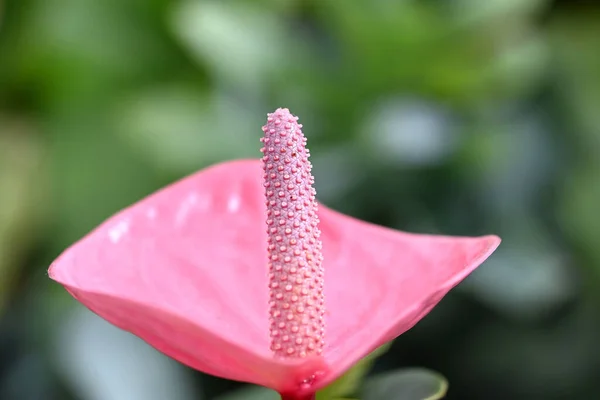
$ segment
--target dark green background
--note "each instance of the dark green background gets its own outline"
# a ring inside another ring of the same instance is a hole
[[[130,336],[120,334],[82,310],[45,272],[50,262],[66,247],[111,214],[165,184],[220,160],[259,156],[259,138],[266,113],[284,105],[300,116],[312,152],[319,199],[329,206],[362,219],[409,231],[471,235],[495,233],[505,239],[499,251],[377,362],[376,371],[402,366],[421,366],[442,372],[450,381],[449,399],[593,399],[600,393],[600,146],[600,7],[597,2],[530,0],[255,0],[213,1],[121,0],[0,0],[0,396],[1,400],[68,399],[97,400],[211,399],[234,384],[200,375],[158,356]]]

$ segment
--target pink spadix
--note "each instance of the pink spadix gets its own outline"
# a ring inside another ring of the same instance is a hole
[[[49,269],[50,277],[60,283],[80,302],[113,324],[136,335],[164,353],[193,368],[220,377],[253,383],[275,389],[287,399],[311,399],[315,392],[335,380],[362,357],[411,328],[439,302],[445,294],[484,261],[501,242],[497,236],[466,237],[414,234],[393,230],[348,217],[316,203],[306,141],[296,120],[286,109],[279,109],[269,116],[264,131],[263,158],[227,162],[207,168],[158,191],[113,216],[62,253]]]
[[[313,186],[314,181],[305,138],[296,117],[292,116],[287,109],[279,109],[267,117],[267,124],[263,128],[263,163],[266,204],[269,264],[270,314],[271,348],[278,357],[302,358],[322,354],[325,332],[324,277],[322,249],[317,211],[318,207]]]

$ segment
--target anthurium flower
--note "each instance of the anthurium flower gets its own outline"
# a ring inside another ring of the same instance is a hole
[[[264,130],[262,159],[225,162],[199,172],[166,187],[113,216],[64,252],[49,268],[49,275],[88,308],[115,325],[143,339],[158,350],[195,369],[216,376],[265,386],[280,392],[284,399],[312,399],[317,390],[332,382],[365,355],[411,328],[453,287],[477,267],[495,250],[501,240],[497,236],[457,237],[406,233],[364,222],[336,212],[316,202],[306,140],[296,119],[284,108],[269,114]]]

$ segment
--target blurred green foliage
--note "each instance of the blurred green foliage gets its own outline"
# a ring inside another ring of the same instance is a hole
[[[118,332],[108,338],[101,329],[86,329],[88,319],[63,290],[47,280],[46,267],[66,247],[111,214],[165,184],[220,160],[258,156],[260,129],[266,113],[282,105],[301,117],[309,141],[320,200],[337,209],[366,220],[404,230],[466,235],[497,233],[505,240],[499,251],[411,331],[401,337],[375,364],[373,374],[409,366],[429,367],[449,378],[448,399],[535,399],[594,398],[599,391],[600,348],[596,344],[600,331],[600,219],[597,210],[600,199],[600,6],[594,2],[567,0],[174,0],[5,0],[0,3],[0,399],[161,399],[143,378],[151,367],[153,385],[172,385],[171,400],[210,399],[230,392],[238,385],[199,374],[170,363],[151,364],[154,352],[146,353]],[[127,359],[127,369],[111,375]]]
[[[316,400],[320,400],[337,399],[348,396],[351,396],[358,393],[366,376],[369,372],[377,358],[384,354],[390,347],[390,343],[386,343],[376,349],[367,356],[362,359],[353,366],[342,376],[322,390],[317,393]]]
[[[410,399],[437,400],[444,397],[448,389],[448,385],[445,379],[440,375],[427,370],[415,368],[388,372],[384,374],[377,375],[367,380],[362,390],[363,400],[377,400],[381,399],[396,400]]]

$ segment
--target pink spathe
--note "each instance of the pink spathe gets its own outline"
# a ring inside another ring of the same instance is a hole
[[[64,285],[73,296],[93,311],[115,325],[140,337],[159,350],[188,366],[212,375],[262,385],[293,396],[312,393],[331,382],[372,350],[408,330],[437,304],[445,294],[484,261],[501,242],[495,235],[473,238],[411,234],[373,225],[341,214],[320,205],[318,210],[324,259],[326,311],[326,342],[321,355],[298,360],[275,357],[270,348],[266,216],[261,160],[243,160],[224,163],[208,168],[163,189],[113,216],[62,254],[49,268],[50,277]]]

